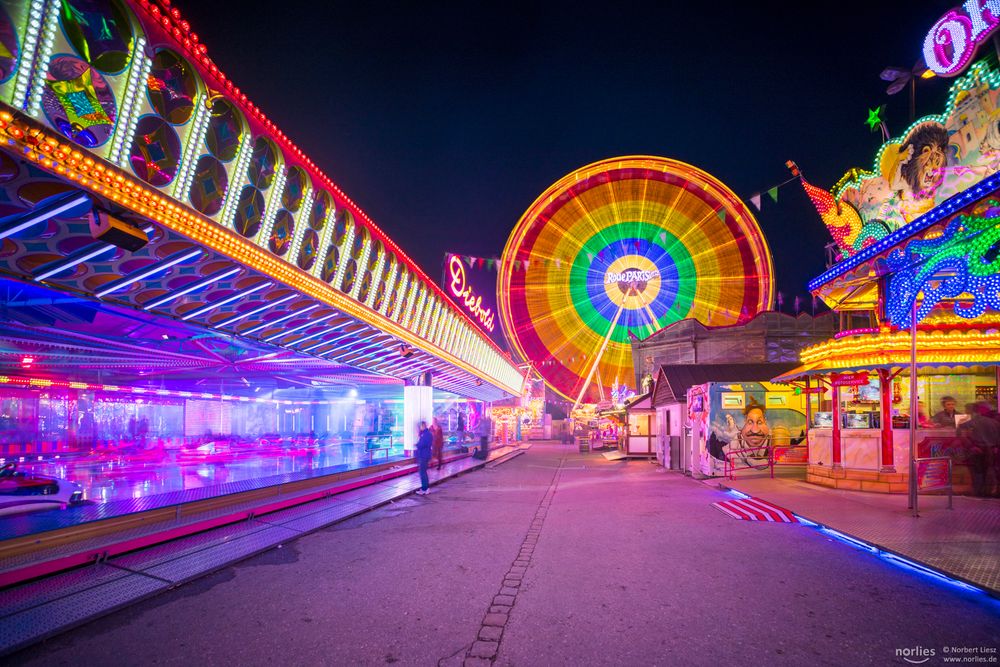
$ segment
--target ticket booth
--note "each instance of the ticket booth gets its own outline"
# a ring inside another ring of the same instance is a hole
[[[652,405],[652,396],[650,392],[636,397],[625,406],[626,414],[625,452],[627,456],[644,457],[656,457],[655,441],[657,431],[656,422],[656,412]]]

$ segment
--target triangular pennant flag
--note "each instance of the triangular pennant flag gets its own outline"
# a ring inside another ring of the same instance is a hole
[[[720,209],[716,211],[717,216],[719,217],[722,222],[726,222],[726,212],[724,208],[720,208]]]
[[[487,262],[487,267],[490,271],[494,269],[495,261],[497,260],[492,259],[488,259]]]
[[[659,235],[661,242],[665,243],[666,241],[666,232],[661,231]]]
[[[768,194],[775,203],[778,201],[778,186],[774,186],[768,190]]]
[[[592,253],[589,252],[587,253],[588,261],[593,262],[594,256]]]
[[[474,258],[471,256],[466,256],[463,258],[470,268],[472,267],[474,262]]]
[[[761,210],[761,193],[757,193],[750,197],[750,201],[753,206],[759,211]]]
[[[561,268],[561,260],[558,258],[557,257],[554,261],[557,268]]]
[[[485,262],[486,261],[482,258],[477,258],[477,264],[478,268],[482,268]]]
[[[518,259],[513,262],[514,266],[515,271],[519,271],[521,267],[521,263]]]
[[[527,271],[529,268],[530,261],[528,260],[526,260],[523,262],[525,271]]]

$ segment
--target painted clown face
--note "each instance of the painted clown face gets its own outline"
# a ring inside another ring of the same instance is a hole
[[[765,445],[770,434],[770,430],[766,420],[766,416],[762,408],[754,407],[749,410],[746,415],[746,420],[740,432],[744,443],[749,446],[755,448]]]

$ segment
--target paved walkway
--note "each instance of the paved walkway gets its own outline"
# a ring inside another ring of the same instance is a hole
[[[614,462],[559,445],[536,445],[523,456],[443,483],[429,497],[410,497],[317,532],[12,656],[14,663],[37,665],[380,665],[713,665],[906,665],[896,650],[960,648],[1000,648],[1000,603],[984,595],[965,592],[896,567],[802,525],[736,521],[710,505],[730,495],[640,461]]]
[[[907,506],[906,496],[831,489],[791,479],[738,476],[735,481],[709,481],[776,504],[803,517],[928,566],[993,592],[1000,598],[1000,500],[955,496],[952,510],[947,509],[947,496],[921,495],[918,502],[920,517],[915,519]]]

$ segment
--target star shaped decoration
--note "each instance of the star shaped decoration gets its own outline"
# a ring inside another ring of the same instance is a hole
[[[868,109],[868,117],[865,122],[869,127],[871,131],[875,131],[883,121],[881,114],[884,110],[884,105],[880,105],[874,109]]]

